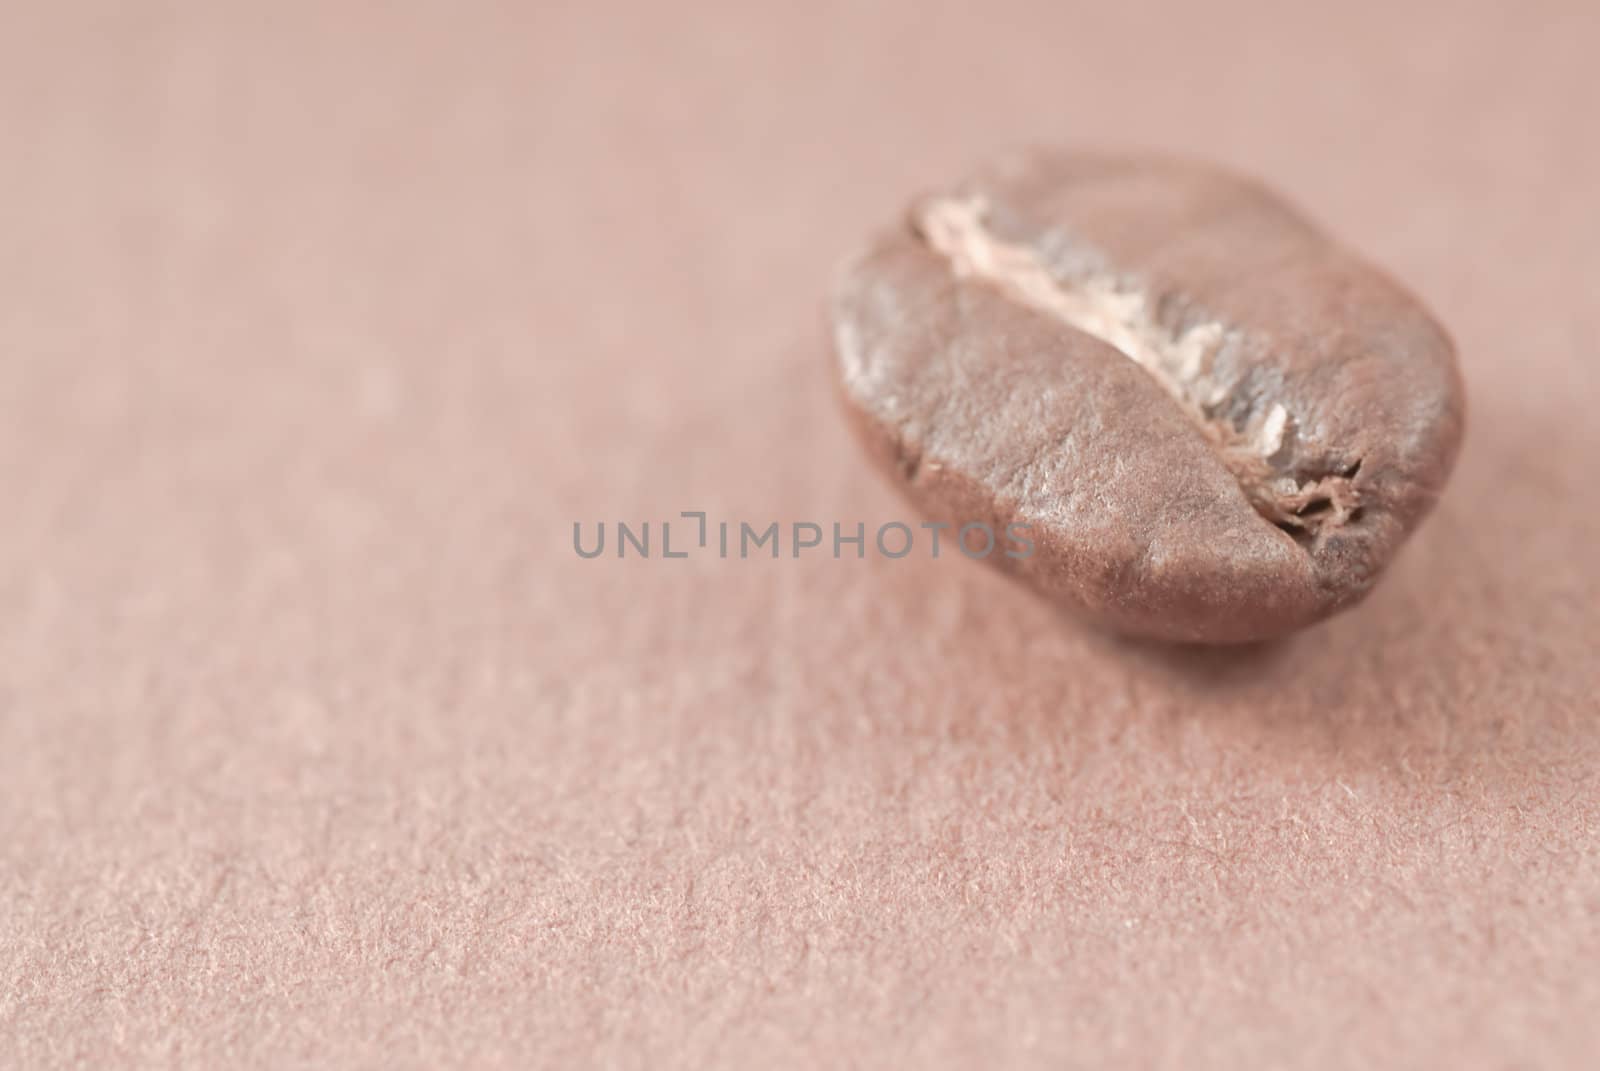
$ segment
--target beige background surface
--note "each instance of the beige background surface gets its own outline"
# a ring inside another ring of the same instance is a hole
[[[0,29],[0,1066],[847,1066],[1582,1067],[1600,1048],[1600,503],[1595,486],[1600,330],[1600,11],[1593,5],[996,4],[748,5],[4,4]],[[833,263],[913,192],[1004,146],[1040,138],[1200,152],[1262,175],[1412,286],[1456,333],[1472,398],[1470,438],[1449,496],[1368,605],[1286,645],[1233,655],[1175,652],[1097,637],[984,570],[958,561],[578,561],[570,525],[708,509],[716,519],[886,521],[906,510],[858,460],[828,393],[820,299]]]

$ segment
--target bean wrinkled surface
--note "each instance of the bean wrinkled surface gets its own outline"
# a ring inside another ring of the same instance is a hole
[[[1463,431],[1464,397],[1450,339],[1419,302],[1387,275],[1344,249],[1262,185],[1210,165],[1168,158],[1035,150],[1008,156],[950,189],[915,200],[907,217],[846,266],[832,298],[836,370],[845,404],[863,440],[923,512],[939,521],[1028,525],[1035,551],[1024,559],[998,559],[1042,592],[1116,630],[1163,639],[1223,643],[1266,639],[1312,623],[1361,599],[1436,500],[1451,470]]]

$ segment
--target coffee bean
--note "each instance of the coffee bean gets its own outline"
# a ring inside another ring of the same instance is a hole
[[[1382,272],[1341,248],[1269,189],[1210,165],[1157,157],[1032,151],[1009,156],[950,189],[915,201],[907,218],[847,266],[833,297],[836,366],[844,401],[868,449],[888,467],[916,505],[937,521],[1029,526],[1035,553],[1001,562],[1048,595],[1119,631],[1166,639],[1221,643],[1263,639],[1305,626],[1361,599],[1434,503],[1452,467],[1463,431],[1464,398],[1450,339],[1417,300]]]

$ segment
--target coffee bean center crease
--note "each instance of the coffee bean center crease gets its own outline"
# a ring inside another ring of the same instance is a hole
[[[1237,421],[1228,416],[1233,388],[1215,374],[1214,358],[1226,342],[1239,340],[1239,330],[1209,317],[1175,330],[1154,314],[1161,302],[1143,286],[1108,271],[1088,271],[1065,277],[1052,269],[1035,245],[1005,241],[988,226],[988,206],[981,196],[949,196],[926,200],[913,214],[913,226],[924,242],[946,259],[957,278],[975,278],[998,288],[1008,298],[1052,317],[1107,344],[1148,372],[1192,419],[1236,479],[1255,511],[1306,546],[1326,532],[1360,518],[1360,497],[1353,483],[1360,461],[1334,473],[1301,480],[1291,472],[1295,418],[1281,403],[1248,407],[1249,416]]]

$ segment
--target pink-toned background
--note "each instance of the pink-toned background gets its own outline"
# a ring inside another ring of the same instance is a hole
[[[976,3],[563,4],[7,4],[0,8],[0,1066],[760,1066],[1586,1067],[1600,1050],[1600,419],[1599,9],[1592,4]],[[1227,655],[1168,651],[1091,634],[987,571],[958,561],[579,561],[570,525],[705,509],[722,518],[883,522],[906,512],[861,465],[829,395],[820,300],[833,263],[905,198],[999,147],[1040,138],[1203,153],[1261,175],[1411,285],[1455,332],[1472,397],[1469,441],[1448,498],[1365,607],[1279,647]]]

